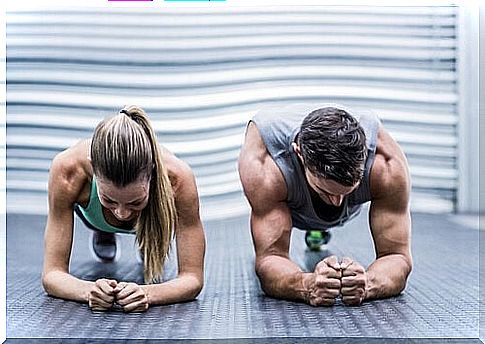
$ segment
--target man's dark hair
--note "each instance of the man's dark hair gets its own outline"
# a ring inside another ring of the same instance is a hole
[[[365,161],[367,157],[367,150],[364,131],[357,120],[344,110],[333,107],[326,107],[314,111],[305,117],[301,125],[298,141],[305,166],[314,174],[321,177],[333,180],[345,186],[353,186],[362,179],[365,168]]]

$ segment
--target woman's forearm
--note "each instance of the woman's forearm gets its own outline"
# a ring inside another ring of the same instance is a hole
[[[168,304],[187,301],[190,301],[196,298],[202,289],[203,285],[203,279],[193,274],[183,274],[172,280],[159,284],[145,285],[141,287],[148,293],[149,303],[153,305]]]
[[[88,296],[94,282],[86,281],[77,278],[66,272],[60,271],[51,271],[43,275],[42,282],[44,289],[49,295],[65,299],[86,303],[88,302]]]

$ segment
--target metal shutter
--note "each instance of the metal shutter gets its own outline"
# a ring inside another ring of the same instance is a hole
[[[7,211],[45,212],[48,171],[52,157],[81,138],[89,138],[96,123],[126,104],[136,104],[144,108],[153,120],[160,141],[192,166],[196,174],[205,217],[212,218],[246,212],[236,168],[236,161],[247,120],[262,106],[296,102],[336,102],[373,108],[403,148],[410,163],[413,184],[412,209],[428,211],[451,211],[455,208],[457,189],[457,116],[456,29],[458,10],[454,7],[315,7],[301,6],[215,9],[73,9],[7,13]]]

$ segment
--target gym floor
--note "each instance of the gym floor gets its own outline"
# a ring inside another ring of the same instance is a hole
[[[205,286],[196,301],[164,306],[154,306],[143,314],[126,314],[119,310],[107,312],[92,312],[87,305],[46,296],[41,284],[41,274],[43,255],[43,235],[46,218],[44,216],[7,214],[7,342],[18,343],[48,342],[53,343],[105,343],[107,339],[116,342],[152,343],[178,340],[210,342],[259,343],[307,343],[316,341],[322,343],[478,343],[479,321],[479,230],[457,221],[453,215],[435,215],[415,213],[413,217],[413,249],[414,267],[405,292],[394,298],[366,302],[358,307],[348,307],[339,302],[331,308],[317,308],[301,303],[273,299],[263,294],[254,271],[254,255],[247,217],[208,222],[204,224],[207,244],[205,266]],[[120,257],[113,263],[101,263],[96,261],[90,253],[90,232],[77,218],[71,262],[71,272],[81,278],[92,280],[103,277],[142,282],[142,269],[136,258],[133,235],[119,236]],[[304,243],[304,231],[293,230],[291,256],[305,270],[312,270],[316,263],[328,254],[347,255],[366,266],[374,260],[374,250],[364,211],[360,216],[344,227],[332,229],[332,239],[325,251],[315,253],[307,250]],[[176,262],[172,257],[167,263],[164,279],[173,278],[176,274]]]

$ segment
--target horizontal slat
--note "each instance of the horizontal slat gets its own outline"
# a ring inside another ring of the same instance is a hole
[[[221,26],[179,26],[174,30],[168,30],[172,27],[162,26],[151,26],[149,30],[140,26],[121,24],[108,26],[104,24],[96,23],[88,26],[67,23],[59,24],[31,23],[27,24],[17,23],[9,23],[7,30],[7,36],[13,35],[18,36],[59,36],[75,38],[80,36],[115,37],[133,38],[141,35],[145,38],[179,38],[214,37],[227,38],[232,37],[237,39],[247,36],[255,36],[271,34],[280,35],[290,35],[294,34],[309,35],[319,34],[334,35],[348,35],[380,37],[392,36],[397,37],[435,37],[438,30],[441,38],[452,38],[456,35],[455,28],[448,26],[429,25],[425,26],[395,26],[390,30],[383,30],[382,25],[376,25],[328,24],[324,22],[313,24],[297,22],[299,23],[277,23],[270,26],[264,23],[255,23],[251,25],[225,25],[221,31]]]
[[[446,83],[453,83],[455,79],[454,71],[441,71],[423,70],[408,68],[390,68],[347,66],[295,66],[239,68],[237,69],[194,72],[167,72],[153,74],[153,71],[144,72],[139,70],[126,71],[122,75],[116,70],[109,70],[93,67],[91,71],[85,68],[77,70],[71,66],[53,65],[32,65],[21,63],[10,63],[7,73],[10,85],[18,83],[31,83],[91,86],[97,88],[106,87],[125,88],[151,88],[204,87],[252,83],[269,80],[306,80],[310,79],[359,80],[381,80],[399,82],[419,82]]]
[[[340,58],[344,56],[348,59],[371,59],[384,60],[388,59],[403,60],[421,60],[425,61],[448,60],[456,58],[456,51],[452,49],[439,49],[413,48],[403,49],[380,47],[372,47],[352,46],[340,47],[306,46],[298,45],[295,41],[295,45],[281,45],[269,47],[246,47],[235,48],[229,51],[224,49],[212,50],[167,51],[162,48],[143,52],[135,51],[121,50],[115,54],[110,54],[111,49],[91,48],[84,48],[80,46],[76,48],[32,47],[18,47],[14,50],[7,49],[7,59],[11,60],[32,61],[39,60],[68,61],[110,64],[123,63],[132,65],[134,60],[139,64],[161,64],[168,65],[220,63],[236,62],[245,60],[250,61],[269,59],[287,59],[296,57],[302,59]]]
[[[117,26],[121,24],[142,27],[219,26],[226,26],[243,25],[260,23],[266,25],[301,23],[317,25],[321,23],[332,24],[351,23],[355,25],[406,26],[423,26],[434,25],[451,26],[455,24],[454,17],[457,9],[448,7],[435,8],[431,12],[429,7],[420,12],[416,6],[409,11],[404,7],[387,11],[374,12],[375,6],[367,8],[361,7],[357,10],[352,9],[349,11],[342,8],[336,11],[329,8],[309,7],[304,10],[299,10],[298,7],[284,8],[253,9],[225,10],[205,11],[201,9],[192,13],[185,10],[167,9],[161,10],[151,9],[150,14],[145,11],[135,12],[135,8],[128,11],[117,11],[111,9],[109,15],[104,11],[63,11],[50,12],[46,10],[42,12],[42,21],[34,15],[28,13],[16,12],[9,13],[9,20],[13,23],[29,23],[81,25],[96,25]],[[143,16],[144,21],[133,21],[133,17],[137,15]],[[163,21],[159,20],[162,15]]]
[[[126,16],[139,15],[146,17],[156,17],[162,14],[182,16],[200,16],[215,15],[252,16],[256,14],[265,14],[280,15],[284,13],[295,13],[307,15],[320,13],[331,15],[339,13],[344,14],[374,15],[378,16],[385,15],[416,16],[425,15],[439,16],[453,15],[457,13],[458,7],[449,5],[438,5],[431,6],[333,6],[329,5],[323,6],[266,6],[262,7],[248,6],[230,9],[217,7],[208,9],[200,7],[198,8],[152,8],[148,11],[145,9],[135,7],[127,9],[112,7],[109,12],[111,14],[121,14]],[[61,17],[66,15],[70,16],[87,15],[100,15],[99,9],[86,7],[71,7],[67,9],[59,7],[54,7],[44,6],[41,15]],[[8,11],[9,15],[30,16],[31,21],[35,21],[35,16],[39,15],[39,10],[20,9],[14,12]]]
[[[118,49],[123,49],[127,51],[148,52],[159,50],[166,52],[182,50],[186,51],[231,49],[231,50],[243,48],[248,49],[262,47],[266,48],[286,46],[319,46],[344,48],[353,46],[370,48],[375,47],[382,47],[401,50],[411,48],[415,49],[423,48],[435,51],[439,49],[454,49],[454,40],[447,38],[440,39],[426,38],[402,38],[398,40],[392,38],[382,37],[378,39],[364,37],[317,35],[263,35],[232,38],[187,38],[183,39],[177,38],[156,38],[150,39],[139,37],[129,40],[124,37],[111,37],[107,38],[91,37],[65,37],[61,36],[49,37],[37,36],[7,37],[7,44],[14,49],[21,49],[25,47],[33,48],[40,47],[44,49],[99,49],[103,50]]]
[[[98,106],[102,108],[119,108],[121,104],[131,103],[136,104],[143,104],[146,109],[182,110],[234,106],[240,104],[294,99],[295,101],[314,98],[319,99],[359,99],[401,102],[412,102],[432,104],[454,104],[458,101],[455,93],[437,93],[397,89],[393,90],[366,87],[326,86],[304,86],[274,87],[270,89],[253,87],[249,89],[223,92],[215,94],[195,94],[191,96],[175,96],[159,98],[144,96],[137,96],[130,99],[112,94],[108,96],[104,94],[83,94],[66,92],[61,89],[49,92],[40,92],[35,89],[29,89],[16,85],[7,87],[7,102],[17,104],[60,105],[76,107],[89,103],[93,106]]]

